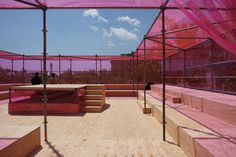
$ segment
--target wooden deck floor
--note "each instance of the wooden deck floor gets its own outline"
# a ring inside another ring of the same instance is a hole
[[[110,108],[101,113],[86,113],[85,115],[77,116],[48,116],[48,136],[51,144],[57,152],[53,151],[48,144],[43,141],[43,126],[42,122],[43,118],[42,116],[11,116],[7,114],[7,105],[0,105],[0,125],[40,125],[42,132],[42,149],[34,156],[41,157],[57,156],[72,157],[94,157],[92,156],[101,157],[107,157],[111,156],[122,157],[129,156],[136,157],[142,157],[146,156],[151,157],[185,157],[185,155],[181,149],[173,143],[171,138],[167,133],[167,140],[170,142],[162,142],[162,126],[151,116],[143,115],[138,105],[135,98],[108,98],[106,102]]]

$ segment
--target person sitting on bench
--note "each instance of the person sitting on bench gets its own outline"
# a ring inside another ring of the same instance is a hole
[[[35,77],[32,77],[31,81],[32,85],[38,85],[42,83],[42,81],[40,77],[39,78],[39,74],[37,71],[34,76]]]

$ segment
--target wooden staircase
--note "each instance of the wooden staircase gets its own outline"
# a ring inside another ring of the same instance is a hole
[[[84,99],[82,105],[82,109],[81,107],[82,112],[102,112],[105,102],[105,89],[104,85],[87,85],[86,88]]]

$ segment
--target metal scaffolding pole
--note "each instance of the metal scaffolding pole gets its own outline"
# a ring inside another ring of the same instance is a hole
[[[42,5],[42,4],[39,5],[32,3],[20,0],[15,0],[15,1],[26,4],[27,5],[33,6],[39,9],[42,9],[43,13],[43,31],[42,29],[43,35],[43,104],[44,120],[44,140],[47,141],[48,141],[47,138],[47,98],[46,85],[47,79],[46,58],[47,54],[46,49],[47,51],[46,36],[47,30],[46,23],[46,19],[47,7]]]
[[[184,79],[183,77],[184,85],[184,89],[186,86],[186,51],[187,50],[183,51],[184,55],[184,68],[183,66],[184,70],[183,68],[184,72]]]
[[[59,53],[59,83],[61,83],[61,55]]]
[[[25,84],[25,55],[23,53],[23,70],[22,68],[23,74],[22,72],[23,78],[23,84]]]
[[[41,75],[43,72],[43,65],[42,60],[40,60],[40,64],[41,68],[40,71],[41,69]]]
[[[162,58],[163,62],[163,69],[162,73],[163,77],[162,78],[163,82],[162,80],[163,88],[163,97],[162,104],[163,116],[162,114],[163,120],[163,141],[167,140],[166,139],[166,133],[165,135],[166,129],[165,113],[165,101],[166,95],[165,91],[166,93],[165,84],[166,84],[165,63],[166,58],[165,54],[166,56],[165,51],[165,9],[167,9],[163,7],[161,8],[162,20],[162,42],[163,54]]]
[[[162,61],[160,59],[160,83],[162,83]]]
[[[214,88],[214,79],[213,74],[214,76],[213,69],[214,71],[213,67],[213,63],[214,61],[213,54],[214,54],[213,51],[213,41],[214,40],[210,39],[210,42],[211,46],[210,44],[211,50],[211,90],[215,89]]]
[[[136,59],[138,59],[136,60],[137,66],[136,70],[137,68],[137,80],[136,84],[137,90],[136,88],[137,92],[137,100],[138,98],[139,83],[139,72],[138,67],[139,61],[138,60],[139,60],[138,56],[138,52],[137,50],[137,55]]]
[[[13,76],[14,78],[14,66],[13,68],[14,64],[13,65],[14,62],[12,58],[11,63],[11,74],[12,84],[14,81]]]
[[[144,111],[142,112],[146,113],[146,37],[145,35],[143,41],[144,39]]]
[[[102,60],[100,58],[100,70],[99,74],[100,78],[100,83],[102,83]]]
[[[134,92],[134,87],[135,79],[135,75],[134,62],[134,53],[132,51],[132,64],[133,78],[133,82],[132,80],[133,84],[133,94]]]
[[[98,72],[97,65],[97,54],[95,55],[96,61],[96,84],[98,84],[98,75],[97,70]]]
[[[44,112],[44,140],[47,141],[48,141],[47,135],[48,137],[47,130],[47,122],[48,124],[47,119],[47,93],[46,88],[47,78],[46,63],[47,49],[46,38],[47,40],[46,35],[47,31],[46,22],[46,14],[47,8],[45,7],[42,8],[43,14],[43,31],[42,29],[43,33],[43,102],[44,106],[43,104]]]
[[[70,80],[71,78],[70,82],[73,83],[72,78],[72,59],[70,59],[70,76],[71,74],[70,78],[71,76]]]

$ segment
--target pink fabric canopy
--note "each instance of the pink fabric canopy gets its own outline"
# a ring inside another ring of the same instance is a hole
[[[182,0],[110,0],[2,0],[0,3],[0,9],[41,9],[36,6],[45,6],[49,9],[88,8],[142,8],[146,9],[155,8],[160,8],[166,4],[165,18],[166,36],[166,51],[167,57],[181,51],[189,48],[203,41],[211,38],[224,48],[236,56],[236,1],[234,0],[190,0],[186,1]],[[146,48],[147,58],[152,59],[162,59],[162,41],[161,30],[162,20],[160,15],[146,34]],[[143,56],[144,52],[144,41],[142,41],[137,50],[136,54]]]
[[[167,0],[22,0],[22,1],[30,3],[37,5],[41,5],[46,6],[50,9],[56,9],[75,8],[158,8],[163,5],[166,1]],[[1,0],[0,3],[0,8],[3,9],[32,9],[36,7],[25,4],[17,2],[14,0]]]

